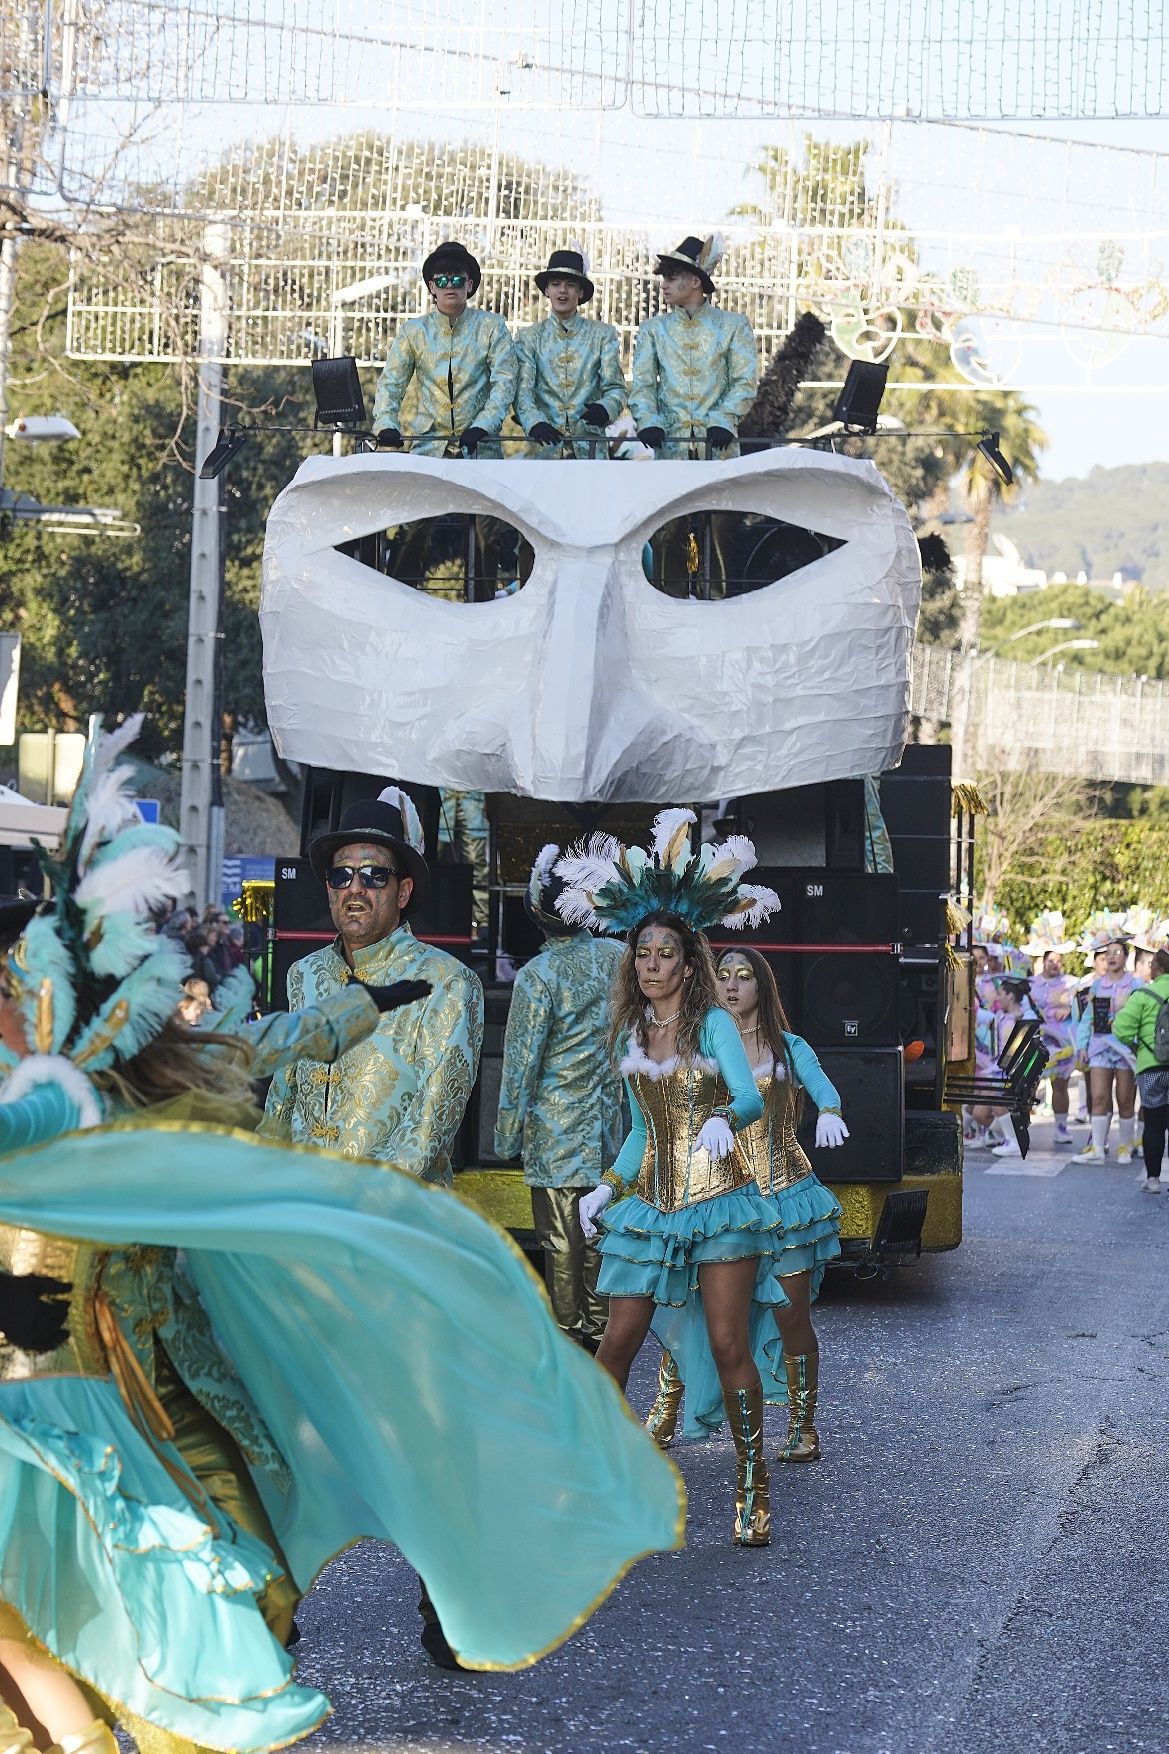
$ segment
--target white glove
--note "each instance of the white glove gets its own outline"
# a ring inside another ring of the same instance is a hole
[[[734,1132],[724,1117],[716,1115],[710,1117],[703,1125],[698,1135],[697,1144],[707,1150],[712,1160],[718,1161],[730,1155],[734,1147]]]
[[[815,1135],[815,1143],[818,1148],[832,1149],[838,1147],[849,1138],[849,1131],[840,1116],[832,1113],[823,1113],[818,1116]]]
[[[608,1183],[603,1183],[594,1189],[582,1195],[578,1203],[578,1213],[582,1231],[586,1240],[591,1240],[597,1236],[598,1230],[594,1221],[612,1200],[614,1193],[613,1187]]]

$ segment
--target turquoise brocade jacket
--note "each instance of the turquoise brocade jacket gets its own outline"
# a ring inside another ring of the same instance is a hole
[[[404,322],[394,339],[375,391],[373,431],[392,427],[402,432],[414,454],[442,457],[449,444],[472,425],[497,435],[514,403],[517,384],[516,351],[507,325],[499,315],[469,306],[453,322],[436,310]],[[407,426],[403,426],[403,402],[412,386],[414,403]],[[498,445],[483,444],[477,455],[499,457],[502,451]]]
[[[641,325],[634,345],[630,407],[637,429],[661,427],[667,439],[658,457],[688,456],[691,446],[703,457],[707,428],[720,427],[737,434],[739,421],[750,407],[756,393],[758,374],[755,339],[747,319],[706,302],[692,311],[675,307],[655,315]],[[736,445],[715,455],[726,457],[738,454]]]
[[[581,933],[549,939],[544,948],[521,969],[515,980],[505,1035],[504,1060],[495,1135],[495,1152],[507,1159],[522,1153],[525,1182],[534,1187],[593,1187],[617,1155],[622,1141],[621,1085],[606,1048],[610,988],[624,953],[623,945]]]
[[[426,979],[433,986],[429,998],[381,1016],[374,1032],[334,1063],[321,1063],[307,1055],[277,1074],[271,1085],[260,1132],[267,1137],[308,1144],[403,1169],[424,1181],[452,1186],[451,1148],[463,1119],[477,1072],[483,1033],[483,989],[478,977],[445,951],[420,942],[405,923],[384,940],[355,953],[352,972],[335,942],[297,961],[288,972],[288,1000],[291,1013],[334,997],[354,978],[379,986],[408,978]]]
[[[521,331],[517,337],[518,383],[515,406],[516,416],[526,434],[539,422],[547,422],[566,435],[583,434],[582,442],[573,445],[573,455],[588,459],[590,435],[596,445],[595,455],[605,456],[604,429],[586,426],[583,419],[585,408],[598,402],[605,407],[610,423],[616,420],[625,406],[627,391],[616,328],[578,313],[564,322],[554,314]],[[558,457],[560,446],[540,448],[537,455]]]

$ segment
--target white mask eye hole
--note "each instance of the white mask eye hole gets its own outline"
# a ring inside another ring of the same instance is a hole
[[[749,594],[798,572],[846,544],[842,539],[754,512],[695,510],[662,525],[650,539],[643,556],[643,568],[655,589],[677,599],[719,600]]]
[[[488,602],[515,594],[529,580],[534,564],[534,550],[526,537],[503,518],[492,514],[454,512],[402,523],[337,545],[337,551],[436,599],[454,602]]]

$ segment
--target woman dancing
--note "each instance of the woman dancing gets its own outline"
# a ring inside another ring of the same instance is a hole
[[[763,1449],[763,1390],[748,1336],[752,1298],[781,1299],[773,1269],[780,1223],[775,1205],[761,1194],[737,1136],[764,1111],[737,1028],[718,1000],[714,962],[702,928],[762,921],[779,903],[773,892],[740,882],[755,861],[752,845],[741,838],[691,851],[692,811],[671,809],[657,816],[651,850],[623,848],[612,837],[598,836],[557,863],[565,885],[555,904],[565,920],[627,934],[627,949],[615,981],[610,1045],[626,1083],[634,1126],[613,1167],[578,1207],[586,1238],[596,1234],[596,1221],[604,1213],[598,1290],[609,1299],[609,1319],[597,1358],[623,1388],[659,1306],[686,1307],[697,1292],[737,1455],[735,1543],[765,1547],[770,1541],[769,1476]]]

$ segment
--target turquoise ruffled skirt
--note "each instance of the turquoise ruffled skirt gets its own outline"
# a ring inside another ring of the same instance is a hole
[[[839,1238],[842,1210],[835,1197],[813,1172],[787,1188],[777,1191],[771,1196],[780,1211],[783,1233],[777,1268],[779,1275],[788,1276],[807,1271],[811,1274],[811,1294],[813,1301],[817,1296],[828,1264],[841,1255]]]
[[[197,1509],[167,1470],[190,1479],[175,1447],[162,1443],[158,1455],[134,1425],[112,1381],[57,1377],[0,1384],[0,1600],[16,1610],[35,1637],[75,1673],[146,1720],[213,1749],[275,1749],[309,1733],[329,1712],[323,1695],[293,1682],[291,1661],[266,1626],[257,1600],[279,1568],[269,1550],[221,1515]]]

